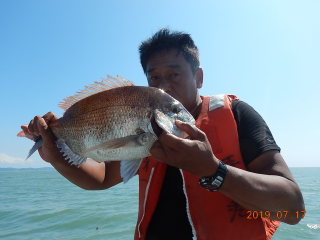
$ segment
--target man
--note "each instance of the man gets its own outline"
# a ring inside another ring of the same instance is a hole
[[[189,34],[162,29],[140,45],[140,58],[143,69],[147,77],[149,86],[160,88],[181,102],[196,119],[195,127],[182,122],[176,122],[177,126],[188,133],[191,139],[181,139],[163,131],[158,140],[150,150],[153,157],[145,158],[139,170],[139,211],[135,239],[270,239],[281,221],[294,225],[299,222],[296,212],[304,211],[304,204],[301,192],[284,161],[268,127],[261,117],[248,105],[231,95],[224,95],[201,97],[198,92],[203,83],[203,71],[200,66],[198,50]],[[49,162],[68,180],[85,189],[106,189],[121,182],[119,162],[107,162],[100,164],[89,160],[79,168],[69,165],[55,145],[55,138],[46,123],[57,120],[57,116],[50,112],[42,117],[36,116],[28,125],[21,126],[26,134],[42,135],[45,145],[38,151],[44,160]]]

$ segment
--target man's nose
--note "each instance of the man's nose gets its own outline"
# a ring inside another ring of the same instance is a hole
[[[169,93],[171,92],[171,87],[170,83],[167,79],[163,78],[162,77],[161,82],[159,88],[163,90],[164,92]]]

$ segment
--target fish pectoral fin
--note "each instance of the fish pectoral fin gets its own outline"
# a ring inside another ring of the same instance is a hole
[[[144,133],[137,135],[132,135],[120,138],[119,138],[108,140],[102,143],[88,149],[81,153],[83,153],[84,154],[91,151],[95,150],[108,149],[114,149],[124,147],[137,147],[142,146],[152,138],[154,137],[151,133],[147,132],[148,133]]]
[[[120,172],[121,176],[123,179],[124,184],[128,182],[132,177],[134,177],[138,170],[141,164],[142,160],[143,159],[136,159],[132,160],[125,160],[121,161]]]

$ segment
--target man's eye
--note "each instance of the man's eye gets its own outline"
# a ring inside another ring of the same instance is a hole
[[[155,76],[150,78],[153,82],[154,81],[159,80],[157,79],[159,78]]]
[[[181,74],[175,73],[171,74],[172,77],[176,77],[180,75]]]

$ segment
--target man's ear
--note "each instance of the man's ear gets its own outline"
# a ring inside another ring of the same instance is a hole
[[[196,72],[195,74],[196,78],[196,85],[198,89],[202,88],[203,82],[203,71],[201,67],[199,67]]]

